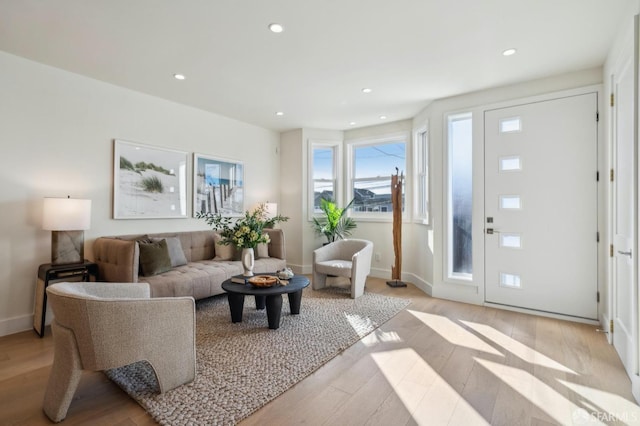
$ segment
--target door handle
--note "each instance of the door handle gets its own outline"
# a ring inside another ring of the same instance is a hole
[[[618,254],[623,255],[629,256],[631,259],[632,255],[632,251],[631,250],[627,251],[624,251],[618,250]]]
[[[487,228],[486,231],[487,234],[496,234],[500,233],[500,231],[493,228]]]

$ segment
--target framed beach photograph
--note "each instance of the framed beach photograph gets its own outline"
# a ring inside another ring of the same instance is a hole
[[[242,216],[244,212],[244,190],[243,177],[244,167],[242,162],[225,159],[194,153],[193,166],[193,215],[195,216],[198,212],[220,214],[224,216]]]
[[[169,218],[187,218],[187,175],[188,153],[181,151],[155,147],[121,140],[114,140],[114,184],[113,215],[114,219],[146,219]]]

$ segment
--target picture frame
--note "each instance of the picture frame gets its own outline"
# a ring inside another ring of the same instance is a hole
[[[187,218],[187,179],[188,157],[187,152],[163,148],[127,141],[115,139],[114,147],[113,219],[152,219]]]
[[[193,213],[194,217],[199,213],[218,213],[224,216],[239,217],[244,214],[244,166],[243,162],[194,153],[193,158]]]

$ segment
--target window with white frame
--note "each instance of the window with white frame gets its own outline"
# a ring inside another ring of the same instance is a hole
[[[471,280],[473,271],[472,256],[472,193],[473,186],[472,173],[472,113],[467,113],[450,115],[447,117],[448,149],[448,174],[447,215],[448,229],[447,236],[448,278],[466,280]]]
[[[354,216],[365,216],[374,217],[378,215],[385,217],[392,215],[391,186],[391,175],[396,174],[396,170],[406,174],[406,135],[367,141],[354,142],[349,145],[350,161],[351,166],[349,180],[351,197],[355,200],[352,208]],[[405,202],[404,187],[402,191],[403,211]]]
[[[309,151],[309,178],[310,185],[309,192],[309,207],[310,217],[315,214],[321,213],[320,206],[320,198],[336,199],[338,190],[338,169],[337,165],[339,160],[338,142],[316,143],[312,142]]]
[[[426,126],[416,131],[414,141],[414,156],[415,192],[414,213],[416,221],[425,224],[430,224],[430,188],[429,165],[429,155],[428,134]]]

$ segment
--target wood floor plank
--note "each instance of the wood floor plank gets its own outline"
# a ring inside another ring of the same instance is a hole
[[[366,291],[411,299],[409,306],[374,332],[343,352],[305,379],[240,423],[244,426],[269,424],[292,425],[366,424],[423,425],[546,425],[571,423],[572,410],[583,407],[592,415],[624,415],[640,419],[640,409],[631,396],[631,384],[613,347],[592,326],[496,309],[436,299],[426,295],[410,284],[405,288],[391,288],[381,279],[369,278]],[[53,357],[53,342],[48,327],[42,340],[32,330],[0,338],[0,425],[51,425],[42,412],[42,401]],[[147,426],[156,423],[139,405],[99,372],[84,372],[64,425],[96,425]]]
[[[393,390],[393,389],[382,373],[376,373],[354,394],[350,396],[340,408],[330,414],[322,424],[327,425],[336,425],[340,424],[357,425],[363,425],[372,418],[378,409]]]
[[[476,362],[475,363],[462,392],[462,397],[466,402],[479,416],[488,421],[491,419],[500,386],[502,382],[498,377]],[[464,410],[463,413],[468,410]]]

